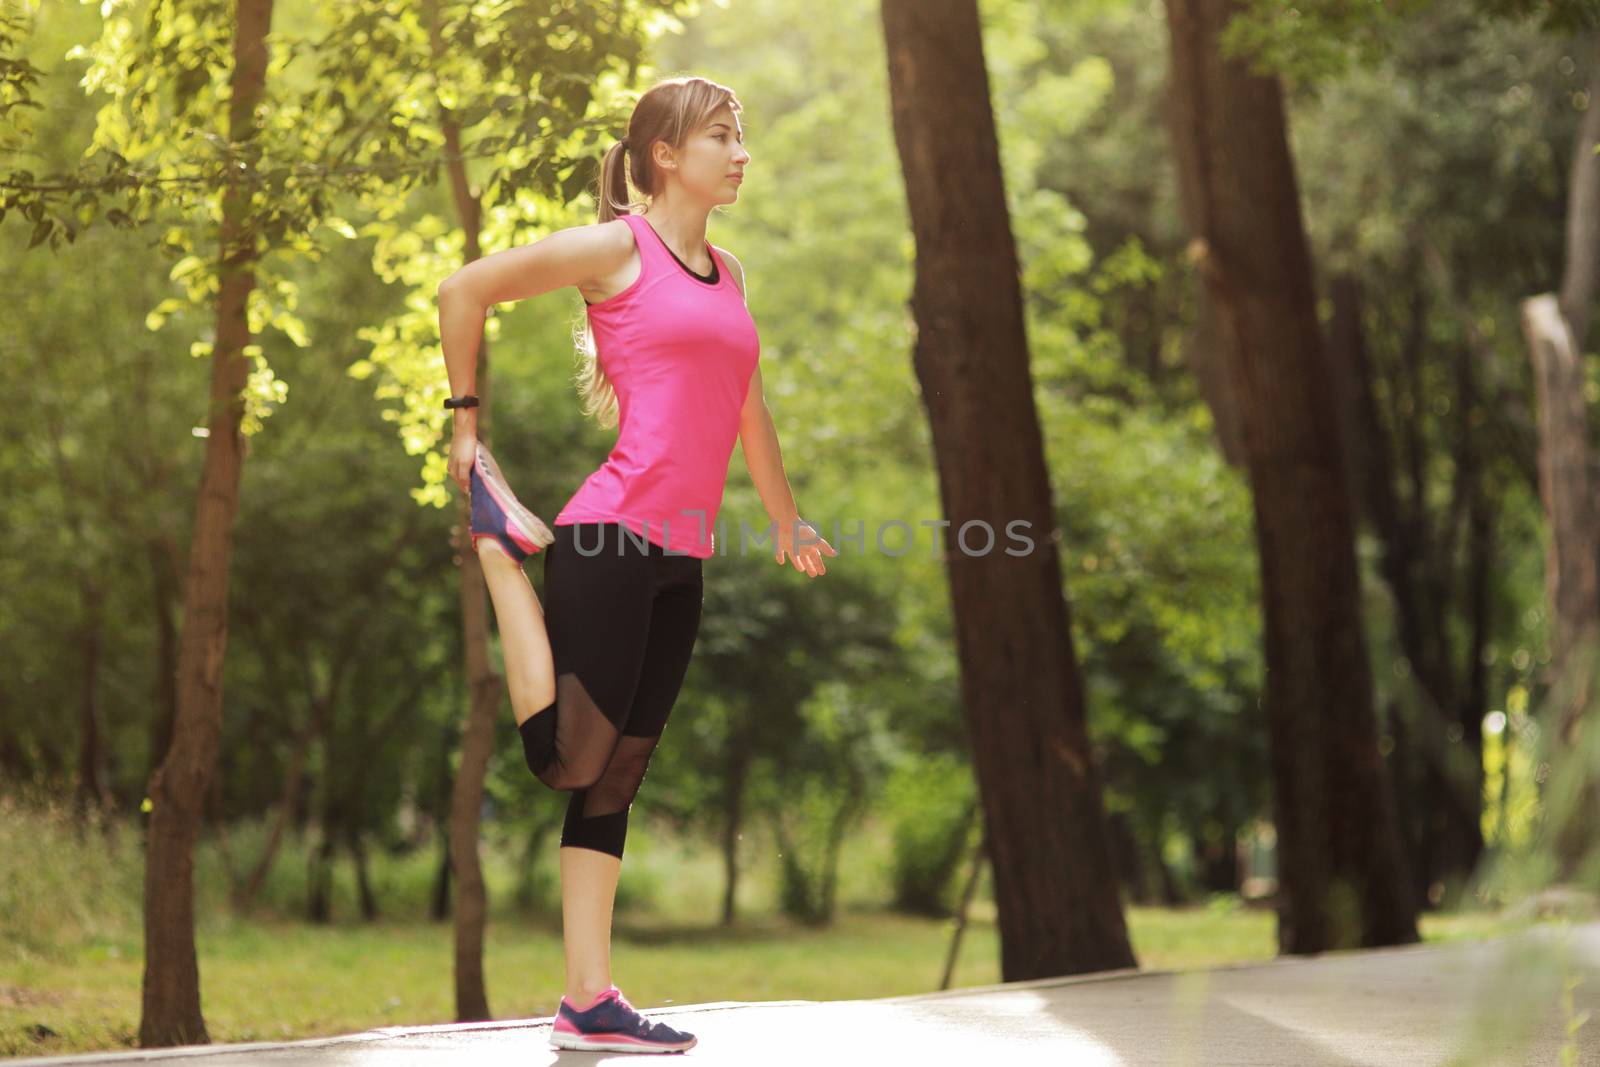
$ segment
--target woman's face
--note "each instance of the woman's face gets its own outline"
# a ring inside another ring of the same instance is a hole
[[[705,125],[691,134],[677,156],[677,177],[689,193],[712,204],[729,203],[736,201],[741,182],[740,178],[750,157],[743,144],[743,131],[736,114],[726,105],[713,114]]]

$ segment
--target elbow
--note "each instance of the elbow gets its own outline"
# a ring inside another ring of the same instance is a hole
[[[763,429],[771,424],[771,417],[770,412],[766,405],[763,403],[753,409],[749,408],[742,410],[740,418],[740,433],[742,437]]]

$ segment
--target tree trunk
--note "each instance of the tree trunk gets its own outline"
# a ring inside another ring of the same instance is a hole
[[[1202,398],[1210,412],[1219,449],[1227,462],[1238,469],[1246,466],[1246,460],[1237,398],[1233,393],[1226,371],[1224,352],[1237,346],[1237,340],[1228,331],[1231,322],[1219,312],[1210,293],[1202,285],[1195,294],[1195,316],[1185,333],[1182,348],[1185,361],[1194,376]],[[1180,205],[1186,221],[1197,218],[1201,196],[1200,175],[1189,168],[1177,167],[1176,174]],[[1163,116],[1171,129],[1180,129],[1181,121],[1174,96],[1169,93],[1162,103]]]
[[[1546,562],[1546,597],[1553,610],[1551,625],[1551,661],[1548,668],[1550,753],[1582,753],[1580,729],[1592,696],[1600,585],[1597,581],[1597,517],[1590,479],[1587,416],[1583,392],[1584,370],[1574,336],[1555,296],[1542,293],[1523,302],[1522,321],[1534,365],[1541,445],[1539,456],[1540,486],[1551,536]],[[1575,878],[1592,840],[1588,827],[1595,802],[1592,789],[1583,790],[1588,795],[1569,808],[1550,811],[1559,877]],[[1585,760],[1564,760],[1565,774],[1584,775]]]
[[[955,969],[962,937],[968,921],[971,903],[975,895],[981,872],[983,854],[985,850],[984,843],[980,836],[978,844],[974,849],[967,879],[958,904],[955,916],[955,926],[938,990],[949,989]]]
[[[1217,37],[1236,5],[1226,0],[1167,0],[1171,52],[1175,156],[1194,194],[1185,211],[1195,236],[1191,252],[1232,343],[1222,354],[1241,423],[1253,498],[1264,602],[1266,701],[1270,725],[1282,904],[1279,926],[1280,951],[1296,953],[1417,941],[1415,912],[1398,831],[1392,787],[1379,750],[1370,671],[1361,625],[1360,594],[1345,470],[1313,299],[1311,272],[1278,81],[1250,73],[1245,62],[1221,57]]]
[[[366,852],[360,829],[351,828],[348,834],[348,845],[354,864],[358,890],[359,903],[363,921],[374,922],[380,917],[378,902],[371,881]]]
[[[1465,680],[1456,670],[1471,672],[1473,665],[1457,656],[1450,638],[1456,576],[1450,570],[1458,556],[1454,544],[1481,479],[1470,416],[1477,405],[1470,357],[1456,359],[1459,431],[1454,443],[1455,478],[1446,522],[1437,522],[1429,512],[1423,472],[1427,459],[1417,419],[1395,414],[1387,426],[1379,411],[1363,321],[1365,299],[1358,278],[1339,273],[1328,286],[1333,307],[1328,348],[1329,366],[1337,395],[1352,510],[1364,514],[1383,549],[1379,569],[1396,605],[1395,633],[1415,683],[1411,704],[1419,718],[1410,734],[1422,781],[1421,829],[1406,851],[1421,860],[1413,875],[1422,897],[1432,897],[1434,885],[1460,885],[1472,871],[1483,846],[1480,824],[1482,787],[1481,719],[1463,721]],[[1428,402],[1421,383],[1428,317],[1420,286],[1411,302],[1410,324],[1402,343],[1403,382],[1394,386],[1417,412]],[[1395,487],[1396,454],[1403,450],[1411,492],[1400,494]],[[1390,448],[1390,425],[1403,427],[1404,450]],[[1390,773],[1398,790],[1400,776]]]
[[[1578,349],[1585,350],[1596,292],[1600,285],[1600,154],[1600,109],[1593,106],[1600,98],[1600,34],[1591,41],[1591,74],[1587,89],[1588,106],[1576,140],[1569,179],[1568,212],[1566,222],[1566,262],[1559,298],[1560,309]]]
[[[1465,681],[1461,719],[1469,736],[1477,735],[1481,763],[1483,718],[1489,706],[1488,677],[1483,652],[1490,639],[1491,617],[1491,583],[1495,564],[1494,525],[1495,513],[1478,455],[1478,446],[1472,445],[1474,460],[1481,474],[1473,483],[1473,492],[1468,507],[1468,562],[1466,610],[1471,630],[1465,655]],[[1476,397],[1476,379],[1469,367],[1477,367],[1475,353],[1464,344],[1459,353],[1464,380],[1469,380]],[[1482,855],[1484,845],[1481,820],[1475,828],[1477,850],[1471,862],[1474,870]],[[1503,756],[1507,758],[1513,741],[1509,719],[1501,732]],[[1502,797],[1507,797],[1510,783],[1508,757],[1502,779]],[[1463,416],[1461,441],[1472,439],[1471,423]]]
[[[826,842],[821,881],[821,898],[823,914],[830,923],[836,914],[839,858],[843,848],[846,834],[859,813],[865,793],[865,783],[857,773],[852,772],[844,799],[831,820]]]
[[[285,834],[295,822],[306,763],[313,743],[322,740],[327,748],[343,688],[367,629],[364,619],[357,614],[347,626],[330,654],[327,683],[319,689],[312,671],[306,670],[307,721],[292,734],[290,759],[267,842],[246,883],[234,886],[233,905],[240,910],[249,906],[262,888]],[[350,728],[363,733],[360,743],[367,758],[356,763],[354,772],[331,783],[330,787],[344,790],[350,804],[357,804],[376,752],[400,716],[414,707],[424,681],[418,676],[404,696],[375,729],[365,725],[359,715]],[[410,522],[374,567],[377,574],[387,573],[418,534],[415,525]],[[283,677],[284,673],[268,649],[273,647],[270,638],[262,637],[260,646],[268,657],[271,676]],[[294,652],[301,664],[310,664],[311,649]],[[241,615],[247,624],[254,618],[248,610]]]
[[[30,777],[35,770],[24,750],[15,730],[10,724],[13,720],[10,714],[0,714],[0,778],[18,784]],[[0,712],[15,707],[11,697],[0,678]]]
[[[454,940],[454,969],[457,1022],[490,1020],[482,953],[488,907],[479,854],[479,824],[488,762],[493,746],[495,718],[504,692],[504,681],[492,668],[489,653],[488,594],[480,563],[467,532],[470,524],[470,504],[464,497],[458,503],[459,596],[469,703],[451,805],[450,855],[457,887]],[[447,170],[451,194],[464,234],[464,260],[469,263],[480,257],[481,204],[460,155],[462,149],[459,125],[444,110],[440,128],[450,161]],[[486,445],[490,442],[491,404],[491,366],[488,339],[481,336],[476,380],[478,397],[477,436]],[[426,8],[434,57],[442,58],[448,46],[441,36],[436,2]]]
[[[453,782],[450,770],[450,753],[457,741],[448,723],[442,730],[442,736],[436,749],[438,774],[436,780],[438,791],[432,808],[433,824],[437,829],[441,849],[438,869],[431,900],[430,917],[437,922],[442,922],[450,917],[452,892],[451,887],[451,857],[449,811]]]
[[[85,528],[84,503],[89,497],[75,476],[65,442],[66,428],[59,417],[47,417],[43,423],[62,493],[64,519],[62,524],[68,543],[67,558],[72,562],[81,606],[79,629],[81,663],[79,708],[77,768],[74,795],[80,833],[87,830],[89,813],[94,809],[107,810],[110,799],[106,778],[100,672],[104,653],[103,589],[97,578],[100,568]],[[126,520],[119,512],[117,496],[113,493],[104,497],[101,508],[108,525],[117,526]],[[34,352],[33,357],[41,375],[45,372],[42,353]]]
[[[504,692],[503,678],[494,671],[489,654],[488,593],[479,560],[469,538],[470,510],[464,499],[458,505],[459,598],[469,702],[451,804],[451,860],[457,888],[455,915],[455,981],[457,1022],[490,1020],[483,966],[483,942],[487,913],[486,890],[479,857],[479,826],[488,762],[493,747],[495,718]],[[491,390],[488,341],[482,340],[476,384],[480,403],[477,427],[478,439],[487,445]],[[468,228],[468,260],[479,256],[476,224]],[[452,183],[466,179],[455,175],[462,165],[451,164]]]
[[[1115,875],[1118,885],[1132,903],[1142,905],[1151,903],[1153,897],[1146,887],[1146,871],[1141,859],[1141,850],[1133,825],[1132,814],[1126,810],[1108,815],[1108,825]]]
[[[441,823],[441,852],[431,900],[430,916],[434,921],[441,922],[449,917],[451,909],[451,857],[448,828],[447,824]]]
[[[179,633],[173,617],[172,606],[178,596],[174,562],[175,550],[163,537],[152,537],[146,543],[152,581],[152,602],[155,616],[157,640],[157,669],[153,689],[153,713],[149,722],[150,746],[148,776],[153,776],[170,747],[177,706],[178,648]]]
[[[1203,825],[1194,827],[1191,833],[1191,843],[1198,862],[1198,877],[1201,888],[1209,892],[1227,893],[1237,891],[1239,884],[1237,834],[1238,830],[1237,821],[1230,813],[1222,812],[1216,816],[1219,825],[1215,835],[1207,835]]]
[[[250,338],[246,306],[255,281],[252,264],[258,254],[246,224],[250,207],[250,189],[230,183],[222,194],[221,263],[205,456],[184,594],[185,605],[178,668],[178,704],[171,747],[149,783],[152,806],[148,827],[144,898],[145,967],[143,977],[140,1046],[149,1047],[210,1042],[201,1011],[194,929],[193,849],[219,745],[224,657],[227,643],[227,599],[233,525],[237,511],[245,443],[240,430],[249,364],[242,351]],[[273,0],[237,0],[227,137],[235,145],[254,139],[256,110],[265,84]]]
[[[1457,776],[1445,813],[1447,817],[1442,869],[1463,885],[1474,875],[1485,850],[1482,823],[1485,778],[1483,770],[1483,721],[1488,708],[1486,672],[1481,653],[1490,636],[1489,587],[1493,557],[1489,535],[1492,511],[1485,479],[1484,451],[1477,442],[1476,427],[1483,413],[1473,353],[1463,344],[1455,351],[1457,476],[1451,512],[1464,524],[1466,545],[1464,571],[1460,577],[1460,603],[1469,625],[1465,645],[1458,656],[1448,645],[1448,630],[1441,629],[1440,642],[1461,669],[1454,682],[1453,733],[1446,739],[1457,765],[1471,768],[1472,795],[1466,795]],[[1456,558],[1453,521],[1448,559]]]
[[[1134,966],[1113,872],[1099,778],[1088,743],[1082,682],[1074,649],[1057,548],[1059,538],[1033,395],[1017,256],[1008,216],[976,0],[883,0],[882,9],[894,130],[904,176],[916,251],[912,312],[916,330],[913,358],[932,432],[943,511],[952,529],[942,538],[953,602],[965,721],[982,802],[1000,926],[1002,978],[1007,981]]]
[[[723,848],[722,848],[725,872],[725,885],[720,923],[724,926],[733,925],[736,917],[736,894],[738,874],[738,843],[741,836],[744,817],[744,791],[750,761],[749,746],[739,733],[730,737],[725,786]]]
[[[332,889],[335,827],[331,823],[336,816],[328,810],[320,821],[318,845],[310,852],[307,900],[307,921],[313,924],[326,924],[332,921]]]
[[[261,855],[246,882],[234,895],[234,907],[240,910],[247,909],[257,897],[270,871],[285,833],[294,824],[305,767],[311,746],[318,734],[317,725],[319,717],[314,715],[311,721],[295,735],[289,763],[274,821]]]
[[[1549,670],[1551,751],[1583,754],[1596,740],[1581,737],[1590,711],[1600,627],[1596,557],[1600,520],[1591,493],[1582,357],[1600,272],[1600,108],[1593,105],[1600,91],[1600,37],[1596,37],[1589,93],[1591,103],[1581,125],[1570,170],[1564,272],[1559,294],[1541,294],[1524,301],[1521,320],[1534,367],[1539,409],[1539,482],[1552,538],[1546,560],[1546,594],[1553,611]],[[1576,775],[1570,809],[1552,811],[1558,877],[1569,880],[1577,877],[1600,824],[1600,788],[1582,755],[1560,766],[1552,783]]]
[[[82,590],[85,617],[82,632],[82,663],[79,744],[79,766],[77,800],[80,814],[93,808],[103,811],[109,807],[111,800],[107,779],[100,672],[103,655],[103,590],[86,575]]]

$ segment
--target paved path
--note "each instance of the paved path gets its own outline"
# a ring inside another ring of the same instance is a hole
[[[700,1043],[680,1058],[701,1063],[747,1067],[916,1063],[920,1065],[1098,1067],[1373,1065],[1377,1067],[1560,1065],[1566,1030],[1561,1002],[1562,978],[1583,978],[1573,991],[1574,1016],[1589,1010],[1591,1019],[1573,1033],[1577,1064],[1600,1067],[1600,921],[1566,927],[1550,925],[1491,941],[1335,953],[1193,972],[1122,971],[874,1000],[710,1003],[644,1011],[698,1035]],[[7,1065],[132,1064],[176,1067],[392,1067],[456,1063],[482,1067],[677,1061],[676,1057],[558,1051],[547,1047],[549,1018],[465,1025],[384,1028],[350,1036],[288,1043],[219,1045],[7,1061]]]

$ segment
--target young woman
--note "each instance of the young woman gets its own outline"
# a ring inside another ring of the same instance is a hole
[[[640,1016],[610,979],[610,928],[629,810],[685,676],[698,632],[702,602],[702,561],[715,553],[714,527],[735,439],[739,441],[773,530],[774,557],[813,578],[826,573],[822,556],[838,554],[798,513],[760,381],[758,333],[745,305],[743,269],[733,256],[705,241],[706,221],[715,206],[735,202],[748,160],[732,90],[699,77],[660,81],[638,99],[624,139],[609,150],[602,164],[599,221],[468,263],[439,287],[441,339],[456,411],[448,474],[471,497],[471,539],[482,564],[500,630],[513,709],[530,770],[552,789],[571,790],[560,849],[567,986],[551,1034],[556,1048],[681,1052],[697,1043],[694,1036]],[[572,496],[549,528],[520,503],[488,451],[476,440],[475,411],[458,403],[475,389],[476,353],[487,307],[574,285],[587,303],[582,384],[586,412],[619,432],[609,457]],[[520,564],[541,549],[544,553],[546,616]],[[628,180],[648,198],[642,213],[629,200]]]

